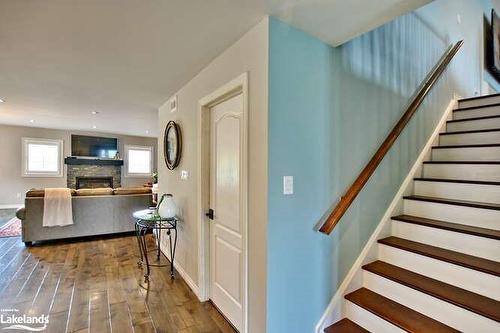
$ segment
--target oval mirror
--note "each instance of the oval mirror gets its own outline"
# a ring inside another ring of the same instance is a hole
[[[180,129],[178,125],[173,121],[169,121],[166,127],[164,135],[164,156],[166,164],[168,169],[172,170],[176,168],[180,161],[182,146]]]

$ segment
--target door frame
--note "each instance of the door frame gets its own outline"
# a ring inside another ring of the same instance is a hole
[[[210,153],[211,149],[210,138],[210,109],[214,106],[242,93],[243,103],[242,131],[243,131],[241,147],[242,156],[241,167],[241,181],[240,185],[241,199],[241,210],[243,246],[244,259],[243,257],[244,269],[243,276],[244,284],[243,288],[244,296],[242,319],[242,333],[246,333],[248,328],[248,72],[245,72],[198,101],[198,131],[197,135],[198,141],[198,172],[197,176],[198,184],[197,190],[198,208],[198,277],[199,297],[200,301],[208,301],[210,296],[210,234],[209,221],[205,214],[209,210],[210,196]]]

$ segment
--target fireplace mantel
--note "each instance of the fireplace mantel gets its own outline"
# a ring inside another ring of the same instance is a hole
[[[119,159],[109,159],[89,158],[67,157],[65,159],[65,164],[70,165],[98,165],[105,166],[103,165],[121,166],[124,164],[123,160]]]

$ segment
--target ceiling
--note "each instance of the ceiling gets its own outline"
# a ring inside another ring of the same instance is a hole
[[[85,130],[144,136],[156,136],[158,132],[157,123],[157,109],[169,97],[225,49],[239,38],[266,15],[271,14],[314,35],[335,46],[429,1],[423,0],[207,0],[22,0],[0,0],[0,98],[6,101],[0,104],[0,123],[15,125],[77,130]]]
[[[404,14],[431,2],[432,0],[341,0],[299,0],[295,1],[283,1],[284,5],[280,7],[276,14],[280,19],[313,35],[327,43],[332,45],[337,46],[353,38],[371,30],[387,22],[400,15]]]

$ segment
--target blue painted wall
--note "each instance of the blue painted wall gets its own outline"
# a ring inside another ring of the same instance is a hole
[[[269,333],[312,332],[324,310],[381,218],[455,92],[465,96],[481,89],[481,71],[476,40],[466,40],[466,47],[420,109],[332,234],[326,237],[313,229],[321,217],[352,182],[400,116],[411,95],[451,42],[459,37],[476,38],[482,19],[483,3],[479,1],[440,0],[357,38],[337,48],[330,47],[317,39],[274,18],[269,21],[269,185],[267,327]],[[283,196],[283,176],[294,176],[295,195]],[[462,12],[462,26],[456,27],[456,10]],[[449,25],[438,29],[433,28],[433,24]]]

